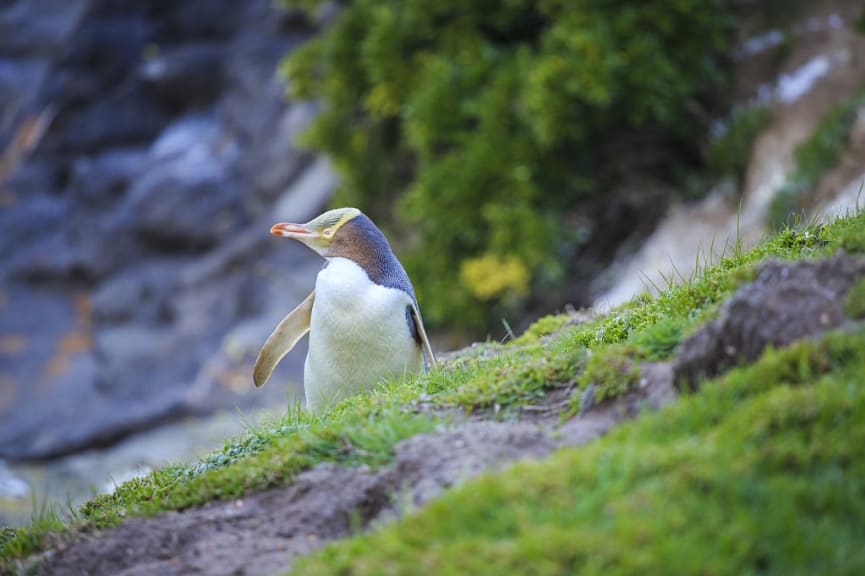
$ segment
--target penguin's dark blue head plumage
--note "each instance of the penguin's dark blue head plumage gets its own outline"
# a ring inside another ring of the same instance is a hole
[[[293,238],[302,242],[326,258],[342,257],[352,260],[364,270],[372,281],[380,285],[401,290],[408,293],[416,305],[415,292],[407,274],[395,255],[385,236],[372,220],[356,208],[341,208],[326,212],[305,224],[276,224],[271,229],[272,233],[279,236]]]

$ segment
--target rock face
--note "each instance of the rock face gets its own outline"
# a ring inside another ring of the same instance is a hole
[[[107,441],[176,414],[285,399],[285,387],[277,385],[252,397],[248,367],[272,326],[311,290],[319,262],[314,253],[267,236],[276,205],[284,217],[303,221],[322,207],[336,181],[328,165],[293,146],[294,137],[316,113],[313,105],[288,103],[275,72],[280,58],[315,32],[315,26],[296,13],[280,11],[268,0],[206,0],[121,2],[117,0],[16,0],[0,3],[0,459],[42,458]],[[288,357],[282,377],[299,381],[303,351]]]

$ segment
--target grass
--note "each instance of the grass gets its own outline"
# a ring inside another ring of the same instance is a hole
[[[62,521],[50,510],[29,526],[0,533],[0,574],[17,566],[17,560],[45,548],[67,534],[112,526],[131,516],[146,516],[169,510],[180,510],[212,501],[235,498],[252,491],[288,484],[298,473],[324,461],[350,466],[362,463],[380,467],[391,459],[395,443],[416,434],[428,432],[445,423],[450,411],[486,412],[506,417],[520,407],[541,401],[551,389],[568,386],[582,389],[594,383],[598,400],[614,397],[632,386],[635,361],[669,359],[682,339],[713,315],[735,288],[753,277],[756,264],[766,258],[799,259],[826,256],[839,249],[865,253],[865,214],[857,214],[823,226],[811,225],[782,231],[749,252],[737,246],[714,266],[705,267],[678,286],[669,285],[658,297],[642,296],[584,324],[572,325],[566,316],[547,318],[507,345],[488,343],[470,349],[440,370],[421,378],[390,381],[370,392],[347,400],[323,416],[310,415],[296,407],[283,416],[226,442],[224,447],[198,463],[171,466],[123,484],[112,494],[99,496],[83,505],[70,519]],[[685,452],[694,458],[712,437],[708,432],[717,420],[737,416],[725,412],[740,408],[739,399],[712,392],[719,404],[710,410],[702,395],[688,400],[693,421],[678,431],[693,430],[693,440],[650,444],[654,428],[646,428],[646,442],[634,454],[644,452],[659,462]],[[543,544],[543,530],[540,525],[515,548],[503,547],[504,558]],[[612,520],[601,501],[610,494],[598,492],[592,513],[602,528]],[[613,454],[627,446],[627,432],[617,433],[603,444]],[[523,514],[534,523],[534,514],[554,514],[529,508],[521,512],[503,509],[502,514]],[[470,548],[475,537],[459,531],[459,542],[445,545]],[[761,362],[759,370],[790,369],[779,360]],[[311,563],[322,562],[339,562],[342,552],[329,552]],[[477,536],[479,546],[496,548],[482,529]],[[611,462],[603,449],[590,448],[600,463]],[[799,349],[794,368],[811,357]],[[604,545],[599,536],[580,532],[580,536]],[[403,540],[386,540],[407,554]],[[621,466],[640,466],[640,459],[621,461]],[[576,465],[592,468],[578,456],[570,455]],[[589,514],[589,502],[574,505]],[[621,489],[635,490],[643,486],[621,484]],[[585,487],[566,484],[580,495]],[[859,306],[861,298],[851,296],[851,306]],[[553,530],[550,541],[564,537]],[[770,358],[793,358],[778,352]],[[565,481],[552,474],[549,481]],[[665,493],[651,493],[653,499]]]
[[[645,415],[586,448],[562,450],[543,462],[519,464],[504,473],[486,475],[444,495],[426,507],[385,528],[332,545],[297,564],[292,574],[546,574],[865,574],[865,404],[865,332],[852,333],[835,333],[820,342],[803,342],[781,351],[769,351],[754,365],[734,371],[660,413]]]
[[[852,287],[845,297],[844,306],[846,312],[851,318],[860,319],[865,318],[865,278],[862,278]]]

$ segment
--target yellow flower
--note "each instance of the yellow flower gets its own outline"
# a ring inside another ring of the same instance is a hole
[[[488,254],[479,257],[468,259],[462,262],[460,272],[461,281],[471,292],[474,296],[481,300],[488,300],[499,297],[506,299],[513,299],[524,296],[529,292],[529,271],[519,257],[510,255],[504,257]]]

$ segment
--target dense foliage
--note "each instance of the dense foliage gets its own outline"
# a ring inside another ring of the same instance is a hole
[[[705,135],[705,123],[695,121],[695,102],[721,84],[730,26],[726,0],[505,0],[357,0],[344,6],[328,29],[289,56],[283,70],[294,98],[322,100],[325,108],[306,135],[305,144],[332,157],[343,181],[335,203],[357,205],[403,238],[403,260],[415,280],[428,321],[477,326],[523,300],[531,290],[554,284],[568,270],[564,255],[580,238],[562,224],[575,199],[605,191],[599,185],[600,164],[612,160],[599,152],[608,138],[646,129],[675,142],[692,145]],[[314,11],[317,0],[287,0]]]

